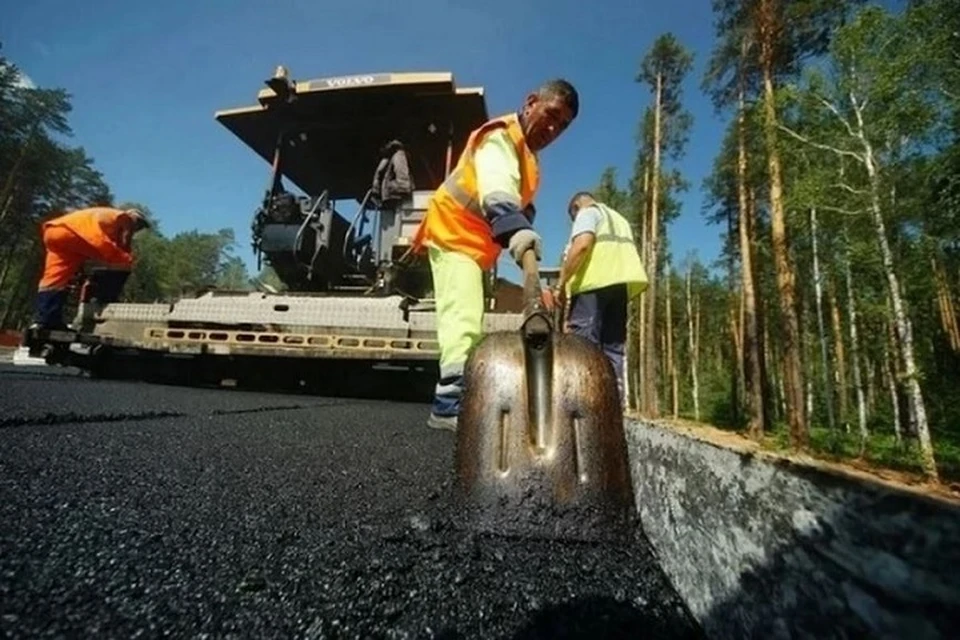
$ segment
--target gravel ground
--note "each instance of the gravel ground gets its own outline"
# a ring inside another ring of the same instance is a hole
[[[80,378],[58,369],[0,367],[0,631],[7,637],[23,637],[480,638],[702,638],[643,543],[625,548],[479,536],[461,528],[449,501],[454,435],[423,427],[427,407],[419,404],[185,388]]]

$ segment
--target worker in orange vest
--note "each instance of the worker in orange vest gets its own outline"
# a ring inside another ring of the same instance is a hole
[[[134,262],[131,250],[132,237],[138,231],[150,226],[143,213],[135,209],[120,209],[109,207],[92,207],[75,211],[45,222],[41,227],[42,239],[46,254],[43,273],[39,283],[36,304],[35,329],[54,329],[63,328],[62,310],[67,296],[69,284],[86,261],[108,265],[110,269],[126,271],[127,276]]]
[[[484,308],[483,273],[494,267],[502,249],[506,249],[519,265],[527,250],[532,249],[541,258],[541,238],[532,227],[534,209],[530,208],[540,184],[538,153],[554,141],[578,115],[579,99],[575,88],[563,79],[548,82],[529,95],[518,112],[491,119],[471,133],[455,168],[433,195],[413,240],[413,250],[419,252],[426,246],[433,279],[440,361],[440,371],[428,427],[456,430],[465,362],[481,337]]]

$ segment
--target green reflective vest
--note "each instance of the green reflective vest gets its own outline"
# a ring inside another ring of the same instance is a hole
[[[569,296],[617,284],[627,283],[629,299],[647,290],[648,282],[647,276],[634,241],[632,231],[628,222],[621,214],[601,203],[595,203],[601,214],[600,223],[595,233],[596,241],[582,263],[579,270],[568,282],[568,292]]]

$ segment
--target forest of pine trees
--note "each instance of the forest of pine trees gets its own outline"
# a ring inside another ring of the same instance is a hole
[[[650,99],[639,119],[638,149],[632,177],[621,187],[611,167],[599,177],[598,196],[629,216],[650,278],[649,291],[632,305],[628,354],[629,408],[651,418],[683,418],[735,429],[772,446],[863,460],[890,467],[921,470],[931,481],[960,477],[960,113],[960,1],[908,2],[896,12],[859,0],[713,0],[715,42],[700,85],[729,123],[711,174],[703,185],[689,185],[681,172],[691,123],[680,88],[694,68],[693,56],[673,34],[663,34],[642,58],[636,79]],[[700,186],[708,197],[703,219],[720,230],[723,250],[716,264],[702,264],[696,255],[676,256],[670,252],[669,223],[679,215],[679,193]]]

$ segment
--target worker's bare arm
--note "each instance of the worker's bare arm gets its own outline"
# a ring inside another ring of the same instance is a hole
[[[561,290],[565,289],[567,283],[577,274],[584,260],[591,250],[596,240],[596,233],[601,221],[601,211],[594,205],[589,205],[580,209],[575,218],[571,232],[570,245],[562,265],[558,286]]]
[[[579,270],[584,260],[589,253],[596,241],[596,237],[594,231],[583,231],[574,237],[562,265],[559,280],[558,287],[561,291],[565,289],[566,285],[569,281]]]

